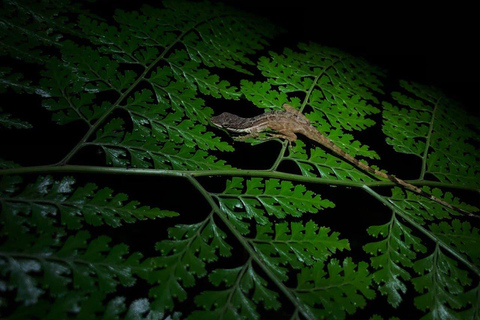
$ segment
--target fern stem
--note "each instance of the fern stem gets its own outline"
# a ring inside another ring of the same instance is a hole
[[[430,148],[431,140],[431,136],[433,131],[433,127],[435,119],[437,108],[441,99],[441,97],[435,104],[432,114],[432,115],[429,127],[429,131],[426,139],[424,152],[422,156],[422,166],[420,175],[419,179],[423,181],[426,171],[426,164],[427,160],[428,152]]]
[[[0,175],[37,174],[42,174],[59,172],[66,173],[86,173],[109,174],[159,176],[182,177],[200,177],[223,176],[234,177],[238,176],[243,177],[252,177],[273,178],[305,183],[321,184],[360,188],[371,187],[389,187],[397,185],[391,181],[358,182],[349,180],[328,179],[319,177],[312,177],[295,174],[266,170],[253,170],[231,169],[209,170],[167,170],[155,169],[133,168],[109,167],[97,166],[75,165],[69,165],[59,166],[47,165],[45,166],[40,166],[22,167],[0,170]],[[418,186],[425,186],[442,187],[472,191],[480,193],[480,189],[476,189],[465,185],[442,183],[442,182],[423,180],[405,180],[410,184]]]
[[[308,311],[292,292],[292,291],[285,286],[281,280],[277,278],[273,272],[266,266],[264,262],[250,244],[235,227],[230,221],[225,214],[219,207],[209,192],[191,175],[186,175],[187,178],[192,184],[203,196],[210,205],[212,209],[222,221],[234,236],[241,244],[244,249],[248,252],[250,256],[268,277],[282,292],[292,303],[297,308],[301,311],[305,318],[314,320]]]
[[[367,186],[364,186],[363,189],[369,194],[384,204],[403,218],[407,222],[418,230],[437,245],[443,249],[447,251],[459,261],[461,262],[476,275],[480,277],[480,268],[479,268],[469,261],[461,254],[456,250],[446,243],[437,237],[430,231],[426,229],[421,225],[411,218],[409,214],[393,202],[386,199]]]
[[[288,144],[287,140],[286,142],[285,140],[283,143],[282,141],[282,148],[277,158],[270,169],[268,170],[272,171],[272,172],[277,170],[280,164],[284,157],[285,151]]]
[[[306,93],[306,95],[302,103],[302,105],[299,111],[302,112],[308,102],[309,99],[313,91],[313,90],[317,84],[318,81],[322,75],[324,75],[327,70],[334,66],[334,64],[335,64],[341,60],[335,60],[329,65],[324,68],[314,79],[312,84],[309,89]]]

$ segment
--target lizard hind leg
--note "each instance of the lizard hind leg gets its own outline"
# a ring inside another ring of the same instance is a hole
[[[292,152],[293,154],[293,146],[297,138],[296,134],[290,131],[276,128],[276,131],[279,133],[275,133],[269,134],[269,137],[274,138],[278,138],[286,140],[288,143],[288,148],[291,154]]]
[[[309,123],[310,123],[310,120],[304,116],[301,112],[290,105],[286,103],[284,103],[283,106],[286,112],[291,113],[297,116],[297,117],[302,119]]]

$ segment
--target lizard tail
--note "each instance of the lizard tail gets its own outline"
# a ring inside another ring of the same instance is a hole
[[[361,162],[357,159],[348,154],[336,145],[329,139],[319,132],[315,135],[315,139],[311,139],[320,143],[332,151],[345,159],[354,165],[369,173],[389,180],[393,182],[406,188],[407,189],[427,198],[440,204],[448,208],[467,215],[471,217],[480,218],[479,216],[467,211],[454,206],[432,195],[427,193],[414,185],[410,184],[403,180],[375,169]]]

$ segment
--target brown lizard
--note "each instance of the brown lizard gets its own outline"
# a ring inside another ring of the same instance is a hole
[[[480,217],[469,212],[454,206],[436,197],[425,192],[419,188],[403,180],[375,169],[361,162],[341,149],[328,138],[311,125],[309,120],[299,111],[287,104],[283,104],[285,111],[275,111],[269,112],[250,118],[243,118],[233,114],[226,112],[211,118],[211,122],[214,126],[225,129],[230,132],[234,133],[241,134],[240,139],[253,138],[258,137],[259,134],[269,129],[273,130],[278,133],[271,133],[267,135],[269,139],[277,138],[286,139],[290,144],[297,140],[297,133],[301,134],[314,141],[324,146],[361,169],[369,173],[389,180],[414,192],[430,199],[446,207],[468,215],[474,217]]]

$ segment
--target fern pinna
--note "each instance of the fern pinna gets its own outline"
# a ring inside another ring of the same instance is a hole
[[[478,221],[368,174],[303,138],[290,148],[283,142],[254,140],[239,142],[209,124],[211,116],[224,110],[245,115],[278,109],[287,102],[303,112],[314,126],[350,155],[401,176],[430,194],[469,212],[478,211],[475,195],[480,189],[479,120],[465,112],[457,103],[435,88],[405,81],[386,85],[387,74],[358,58],[311,42],[272,51],[268,42],[280,36],[279,29],[255,16],[221,4],[175,1],[165,1],[156,8],[144,6],[136,10],[117,10],[113,16],[97,16],[91,3],[60,1],[3,1],[0,10],[1,104],[0,127],[3,139],[0,166],[0,313],[3,319],[257,319],[264,318],[307,319],[356,317],[373,319],[409,317],[428,319],[480,319],[480,237]],[[414,170],[402,168],[402,163],[388,164],[388,153],[415,163]],[[382,137],[383,147],[367,136]],[[41,141],[41,153],[33,144]]]

